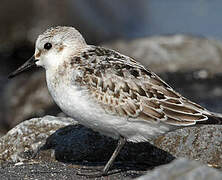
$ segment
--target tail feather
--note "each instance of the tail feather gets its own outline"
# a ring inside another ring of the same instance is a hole
[[[206,115],[208,116],[208,120],[204,121],[197,121],[196,124],[207,124],[205,125],[210,124],[221,125],[222,123],[222,114],[220,113],[210,112],[210,115]]]

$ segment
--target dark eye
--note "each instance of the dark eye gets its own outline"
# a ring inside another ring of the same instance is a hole
[[[47,43],[44,44],[44,49],[48,50],[51,49],[52,45],[52,44],[47,42]]]

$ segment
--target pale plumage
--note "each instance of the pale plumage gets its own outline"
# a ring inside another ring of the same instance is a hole
[[[26,69],[32,66],[43,66],[46,70],[46,78],[49,91],[57,104],[66,114],[74,118],[84,125],[111,137],[119,139],[117,148],[101,173],[96,175],[105,175],[108,171],[118,153],[126,141],[138,142],[147,141],[152,138],[175,129],[200,123],[222,123],[219,119],[222,115],[211,112],[197,104],[188,100],[175,91],[152,71],[148,70],[142,65],[131,58],[112,50],[94,46],[87,45],[84,39],[78,31],[71,27],[56,27],[48,30],[38,37],[36,44],[35,56],[9,76],[12,77]]]
[[[161,121],[167,124],[178,126],[192,125],[199,121],[203,121],[208,119],[207,116],[212,114],[208,110],[188,100],[177,93],[167,84],[158,77],[157,75],[150,71],[145,69],[142,65],[130,58],[112,50],[92,46],[79,56],[74,57],[71,61],[72,67],[81,71],[81,75],[77,77],[76,81],[78,81],[80,86],[84,86],[88,88],[89,92],[93,95],[102,107],[108,112],[116,115],[134,118],[135,120],[138,119],[148,121]]]

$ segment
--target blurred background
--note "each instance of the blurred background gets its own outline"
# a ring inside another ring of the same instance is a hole
[[[46,114],[57,115],[61,115],[60,111],[54,104],[47,91],[45,83],[43,71],[32,72],[24,74],[9,81],[7,75],[31,56],[34,52],[34,43],[38,35],[48,28],[52,26],[62,25],[73,26],[81,32],[89,44],[101,45],[115,49],[140,61],[147,67],[162,75],[165,80],[176,87],[178,91],[213,110],[220,111],[222,97],[221,86],[222,48],[221,42],[222,36],[222,10],[221,12],[222,1],[218,0],[211,1],[207,0],[141,0],[137,1],[133,0],[122,1],[116,0],[40,0],[36,1],[32,0],[1,0],[0,5],[0,95],[2,102],[0,105],[0,134],[3,134],[20,122],[31,117],[42,116]]]

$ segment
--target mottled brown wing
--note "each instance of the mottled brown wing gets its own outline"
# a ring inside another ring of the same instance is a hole
[[[210,115],[209,111],[198,105],[188,100],[177,93],[167,84],[163,81],[155,74],[147,70],[140,64],[125,56],[121,56],[121,58],[98,56],[95,60],[95,64],[87,66],[92,68],[85,69],[85,73],[83,78],[93,96],[98,100],[100,104],[108,113],[115,114],[122,116],[130,117],[130,119],[161,122],[160,121],[170,124],[181,126],[191,125],[196,123],[196,121],[203,121],[208,119],[207,115]]]

